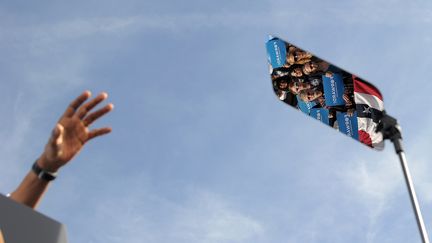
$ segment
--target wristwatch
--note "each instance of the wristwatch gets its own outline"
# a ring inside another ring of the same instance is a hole
[[[46,181],[50,181],[54,180],[57,176],[57,172],[50,172],[43,169],[37,164],[37,161],[33,164],[32,169],[32,170],[38,177],[39,178]]]

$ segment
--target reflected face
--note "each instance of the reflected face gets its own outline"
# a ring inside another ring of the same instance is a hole
[[[299,77],[303,76],[303,74],[302,69],[298,67],[299,68],[295,68],[293,71],[292,69],[291,76],[295,77]]]
[[[309,58],[312,56],[310,53],[303,51],[298,51],[295,53],[295,57],[297,60]]]
[[[287,96],[286,91],[278,90],[277,93],[277,95],[280,100],[284,100],[286,97]]]
[[[318,67],[318,64],[314,62],[311,62],[304,64],[303,70],[304,68],[305,73],[312,73],[316,71],[317,71]]]
[[[306,60],[310,58],[312,56],[308,53],[303,51],[297,50],[299,51],[295,51],[288,54],[290,55],[287,55],[287,59],[288,63],[293,64],[298,63],[296,62],[301,62],[302,60]]]
[[[377,88],[371,84],[325,60],[318,57],[307,51],[293,45],[276,37],[272,37],[266,44],[268,63],[275,68],[271,74],[271,88],[282,102],[308,116],[315,119],[368,146],[380,150],[383,148],[383,134],[376,131],[376,126],[379,121],[370,122],[365,122],[358,120],[358,116],[370,112],[362,107],[358,106],[357,101],[365,99],[366,105],[374,108],[379,115],[383,112],[382,101],[382,97]],[[365,93],[359,92],[355,93],[354,86],[365,88]],[[366,101],[371,96],[375,97],[372,102]],[[293,125],[293,129],[298,128],[298,125]],[[281,56],[280,50],[285,50]],[[333,79],[329,82],[329,78]],[[283,80],[287,82],[280,82]]]
[[[309,89],[308,90],[304,90],[300,92],[300,97],[303,101],[308,102],[309,102],[313,101],[322,96],[322,92],[320,91],[316,91]]]
[[[279,89],[286,89],[288,86],[288,82],[284,81],[281,81],[279,84]]]
[[[303,90],[310,89],[311,85],[308,83],[304,83],[296,81],[297,82],[294,82],[290,83],[289,87],[290,91],[294,94],[298,94],[299,92]]]

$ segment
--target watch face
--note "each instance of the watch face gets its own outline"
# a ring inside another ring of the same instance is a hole
[[[384,110],[383,99],[379,90],[369,82],[301,48],[280,38],[271,36],[266,44],[272,86],[277,98],[286,104],[332,128],[374,149],[381,150],[385,147],[382,133],[376,131]],[[294,128],[303,124],[292,124]]]

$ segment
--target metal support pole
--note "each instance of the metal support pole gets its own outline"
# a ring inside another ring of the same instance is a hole
[[[402,169],[407,187],[409,193],[412,206],[413,210],[415,214],[418,227],[423,243],[430,243],[420,208],[417,197],[415,191],[412,179],[408,166],[406,158],[402,146],[402,140],[401,131],[396,119],[388,115],[383,110],[383,115],[379,125],[376,131],[382,132],[384,139],[389,139],[393,142],[395,150],[399,157],[401,164]]]
[[[409,193],[411,201],[412,206],[415,213],[416,218],[418,227],[422,240],[423,243],[429,243],[428,233],[427,232],[421,212],[414,187],[410,172],[408,166],[404,151],[403,150],[401,144],[401,139],[396,139],[391,141],[394,143],[394,144],[396,152],[399,156],[399,157],[404,175],[405,180]]]

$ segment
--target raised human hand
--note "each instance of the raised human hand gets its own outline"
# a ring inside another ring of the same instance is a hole
[[[91,110],[108,97],[106,93],[103,92],[88,102],[84,103],[91,95],[90,91],[85,91],[72,102],[61,117],[53,130],[50,138],[42,154],[37,162],[39,166],[45,170],[52,172],[56,172],[61,167],[68,163],[83,147],[85,143],[94,138],[111,132],[111,127],[106,127],[90,130],[89,127],[94,121],[111,111],[113,107],[112,103],[108,104],[96,111],[89,113]]]

